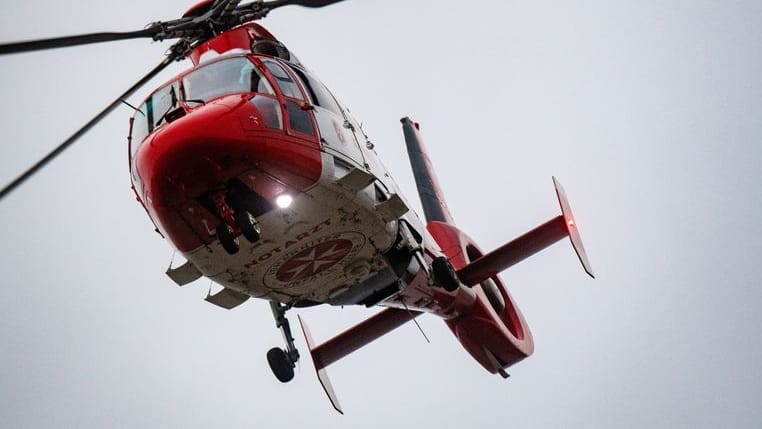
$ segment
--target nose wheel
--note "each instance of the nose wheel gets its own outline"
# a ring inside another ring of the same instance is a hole
[[[230,196],[221,191],[212,196],[212,200],[219,216],[221,220],[216,229],[216,235],[224,250],[231,255],[236,254],[240,248],[240,244],[232,226],[236,226],[247,240],[252,243],[259,241],[261,237],[261,232],[257,221],[253,214],[247,209],[238,204],[229,204],[229,202],[234,203],[240,199],[231,194]]]
[[[273,315],[276,321],[276,326],[280,329],[286,344],[286,349],[282,349],[277,347],[270,349],[267,353],[267,360],[270,367],[276,378],[281,382],[285,383],[293,379],[294,375],[294,369],[299,359],[299,353],[295,346],[289,322],[285,316],[286,311],[291,307],[271,300],[270,304]]]
[[[253,243],[257,242],[261,238],[261,234],[258,223],[253,215],[247,210],[239,210],[235,212],[234,217],[236,223],[240,229],[243,235],[249,242]]]
[[[216,234],[224,250],[229,254],[234,254],[238,252],[240,247],[238,239],[235,235],[231,227],[225,222],[221,222],[216,229]]]

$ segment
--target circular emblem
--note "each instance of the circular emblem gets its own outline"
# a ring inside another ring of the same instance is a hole
[[[346,239],[334,239],[329,241],[323,242],[301,251],[282,264],[276,273],[276,278],[282,282],[295,282],[318,274],[332,267],[341,261],[354,247],[352,242]]]
[[[306,284],[318,281],[324,285],[329,283],[337,276],[343,276],[345,271],[336,268],[353,259],[363,248],[365,244],[365,237],[361,234],[349,231],[313,239],[287,253],[271,265],[265,273],[263,280],[267,287],[275,289],[289,289],[302,287]]]

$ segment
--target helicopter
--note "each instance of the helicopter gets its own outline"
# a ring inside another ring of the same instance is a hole
[[[289,309],[322,304],[385,307],[380,313],[323,343],[316,345],[305,322],[300,320],[319,379],[335,408],[342,412],[325,367],[425,312],[441,317],[476,361],[490,372],[506,376],[507,368],[532,354],[534,344],[528,326],[497,273],[568,236],[585,270],[593,276],[562,186],[554,179],[562,214],[487,254],[455,226],[422,142],[419,124],[406,117],[401,122],[423,209],[425,222],[414,213],[373,149],[373,145],[352,113],[276,38],[256,22],[272,10],[287,5],[322,7],[338,1],[284,1],[247,3],[205,0],[192,7],[178,20],[150,24],[146,29],[124,33],[102,33],[1,45],[0,54],[143,37],[155,40],[178,39],[162,62],[51,153],[0,192],[1,199],[73,143],[91,127],[172,62],[188,58],[194,66],[163,85],[136,107],[130,121],[128,148],[133,191],[160,234],[185,256],[187,263],[166,273],[180,286],[206,276],[224,287],[222,291],[207,297],[208,302],[230,310],[252,297],[269,300],[277,325],[284,335],[285,348],[273,348],[266,354],[269,364],[279,381],[291,381],[299,357],[286,313]]]

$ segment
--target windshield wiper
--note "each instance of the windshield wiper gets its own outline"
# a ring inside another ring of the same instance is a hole
[[[158,127],[161,123],[162,121],[166,119],[167,115],[177,106],[177,100],[178,102],[177,96],[175,92],[174,87],[171,87],[170,92],[171,100],[171,104],[167,110],[157,121],[155,127]]]

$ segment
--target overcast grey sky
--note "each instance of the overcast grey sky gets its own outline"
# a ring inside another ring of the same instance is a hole
[[[291,48],[355,112],[410,200],[416,200],[398,118],[409,115],[419,121],[456,222],[488,250],[559,213],[550,177],[555,174],[566,187],[598,280],[587,279],[566,241],[502,274],[535,335],[536,354],[512,368],[509,381],[489,374],[471,359],[438,318],[425,316],[419,321],[433,342],[427,345],[414,325],[407,326],[328,368],[347,416],[337,415],[323,396],[300,334],[296,340],[305,357],[292,384],[277,383],[264,360],[265,351],[282,343],[265,302],[250,302],[228,313],[203,301],[209,283],[201,280],[180,290],[163,275],[173,251],[156,233],[130,191],[126,151],[128,108],[120,108],[48,168],[0,204],[3,286],[0,290],[0,427],[354,427],[461,427],[465,424],[522,427],[757,427],[762,419],[762,347],[759,342],[762,298],[762,194],[759,190],[762,128],[762,3],[757,1],[494,2],[352,0],[320,10],[293,8],[276,11],[262,23]],[[5,184],[159,62],[168,45],[139,40],[1,57],[0,62],[0,181]],[[177,18],[192,2],[136,0],[128,3],[44,1],[6,5],[0,18],[0,41],[99,31],[138,29],[153,20]],[[324,307],[301,311],[319,341],[327,338],[373,311]],[[179,64],[131,99],[135,102],[188,64]]]

